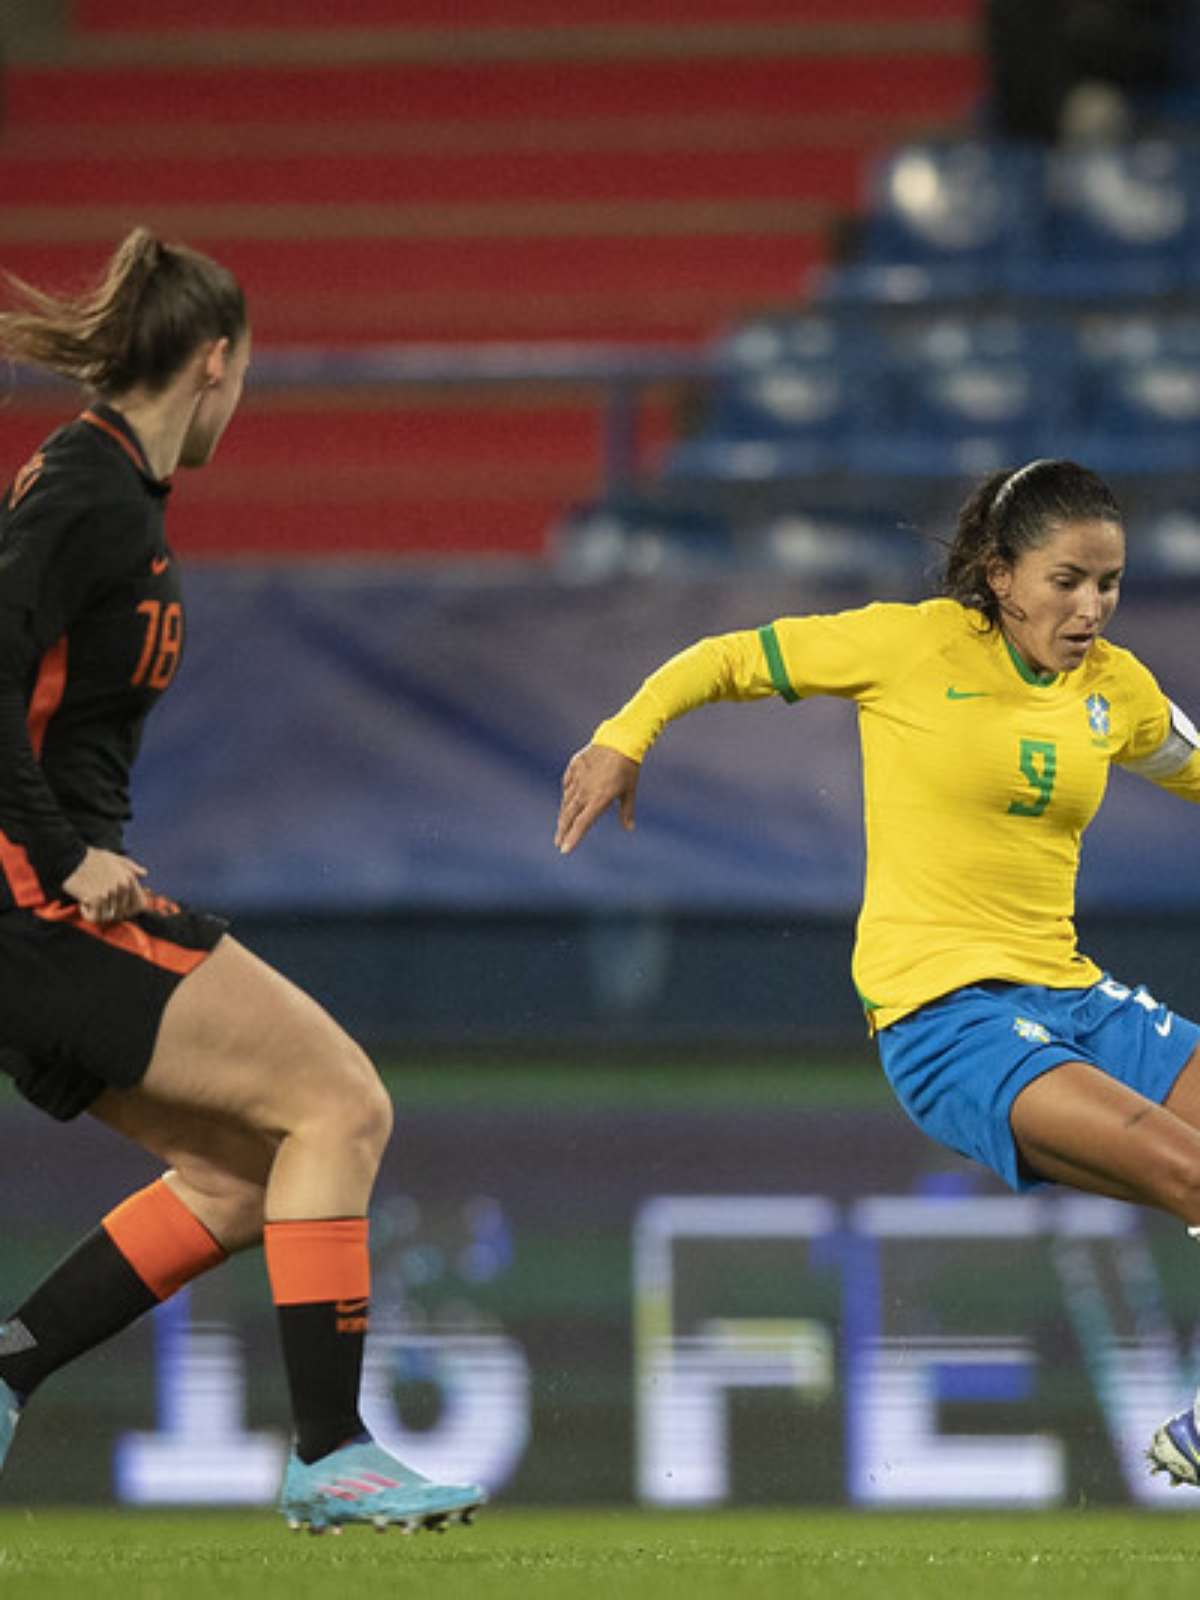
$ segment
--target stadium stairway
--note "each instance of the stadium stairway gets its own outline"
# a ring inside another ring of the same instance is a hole
[[[67,287],[85,280],[126,227],[139,220],[216,253],[246,282],[258,345],[587,341],[688,349],[752,309],[799,302],[837,219],[857,205],[864,157],[884,144],[961,120],[979,90],[974,0],[656,0],[576,0],[567,23],[554,0],[252,0],[75,0],[73,28],[43,60],[18,60],[6,76],[0,160],[0,265],[36,281]],[[595,489],[601,464],[601,409],[595,388],[561,384],[252,390],[214,473],[181,483],[173,516],[176,542],[188,553],[538,554],[554,514]],[[0,460],[19,461],[61,409],[62,397],[19,393],[0,415]],[[673,394],[659,387],[643,409],[648,448],[670,431]]]

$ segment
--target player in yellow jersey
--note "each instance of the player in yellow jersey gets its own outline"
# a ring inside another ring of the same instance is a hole
[[[1104,973],[1077,948],[1073,918],[1082,834],[1099,807],[1113,762],[1193,801],[1200,801],[1200,736],[1143,664],[1101,637],[1117,605],[1126,554],[1121,512],[1103,480],[1072,462],[1045,459],[985,479],[961,510],[940,599],[778,620],[760,629],[704,639],[663,665],[567,764],[555,843],[568,854],[613,803],[631,830],[641,761],[668,721],[709,701],[831,694],[857,702],[863,760],[867,869],[852,970],[890,1082],[908,1115],[931,1136],[988,1166],[1016,1191],[1050,1182],[1153,1206],[1179,1218],[1200,1238],[1200,1026]],[[1200,1487],[1200,1414],[1191,1406],[1158,1429],[1149,1451],[1153,1468]]]

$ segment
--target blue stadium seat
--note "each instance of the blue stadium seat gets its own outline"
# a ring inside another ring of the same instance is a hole
[[[1082,315],[1072,326],[1074,357],[1089,382],[1111,367],[1173,358],[1188,360],[1200,359],[1200,311],[1186,312],[1155,306],[1144,306],[1135,311],[1126,310]]]
[[[595,582],[625,576],[647,577],[724,569],[735,563],[736,551],[733,529],[722,516],[691,508],[678,508],[631,499],[596,502],[571,509],[550,533],[550,551],[560,576],[580,582]]]
[[[901,368],[957,366],[965,362],[1016,362],[1057,375],[1067,371],[1078,357],[1072,324],[1064,319],[1007,310],[985,309],[964,310],[943,306],[928,313],[897,318],[887,324],[888,358]]]
[[[747,534],[747,555],[759,566],[788,577],[801,577],[827,584],[848,583],[897,597],[922,585],[929,560],[928,552],[911,525],[903,524],[895,514],[796,509],[764,521]]]
[[[999,286],[996,273],[981,275],[976,265],[897,263],[853,261],[823,268],[815,280],[813,293],[816,303],[837,309],[923,307],[955,302],[971,302],[996,296]]]
[[[1094,385],[1094,405],[1084,449],[1087,461],[1099,471],[1113,474],[1200,471],[1200,357],[1163,358],[1115,363],[1099,372]]]
[[[928,551],[913,527],[891,512],[821,508],[794,509],[737,527],[724,517],[698,508],[627,499],[589,503],[572,509],[553,532],[551,547],[559,577],[580,583],[603,582],[619,578],[700,575],[748,567],[826,585],[848,584],[896,596],[926,587]]]
[[[1184,149],[1174,141],[1158,139],[1132,143],[1067,148],[1054,152],[1049,161],[1044,219],[1044,249],[1012,262],[1010,281],[1016,293],[1064,300],[1151,297],[1167,293],[1181,284],[1195,224],[1194,186]]]
[[[916,266],[931,274],[968,272],[979,295],[1004,290],[1008,264],[1034,250],[1040,232],[1044,158],[1033,148],[988,141],[962,140],[913,144],[897,150],[875,167],[870,184],[862,254],[864,264]]]
[[[1200,498],[1151,507],[1133,514],[1128,523],[1127,563],[1123,588],[1177,589],[1182,584],[1200,586]]]
[[[1074,416],[1074,387],[1067,373],[1051,379],[1041,367],[1023,361],[979,356],[962,361],[916,363],[902,376],[898,425],[861,440],[856,470],[934,476],[972,476],[1041,454],[1056,453],[1054,439]]]
[[[880,416],[889,387],[884,373],[868,384],[853,368],[835,362],[790,362],[720,377],[714,386],[712,415],[703,432],[678,444],[664,465],[667,478],[755,479],[823,473],[846,467],[857,431]]]
[[[885,347],[878,329],[866,320],[817,311],[767,314],[749,319],[723,334],[711,348],[715,366],[731,374],[754,372],[787,363],[811,364],[828,363],[860,369],[878,366],[885,357]]]
[[[1080,377],[1080,391],[1091,399],[1093,411],[1104,404],[1104,398],[1117,382],[1113,373],[1173,361],[1191,365],[1200,362],[1200,311],[1188,312],[1144,307],[1135,312],[1101,313],[1080,317],[1073,327],[1074,359]]]

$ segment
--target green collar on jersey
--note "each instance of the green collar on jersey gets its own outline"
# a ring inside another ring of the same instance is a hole
[[[1040,687],[1047,687],[1053,685],[1059,677],[1059,673],[1037,673],[1027,663],[1006,635],[1002,635],[1011,660],[1021,678],[1029,684]]]

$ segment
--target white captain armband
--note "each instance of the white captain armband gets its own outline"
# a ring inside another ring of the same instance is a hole
[[[1168,702],[1170,713],[1170,727],[1162,744],[1148,756],[1124,764],[1125,769],[1151,780],[1163,780],[1174,776],[1184,768],[1193,755],[1200,750],[1200,734],[1190,719],[1172,702]]]

